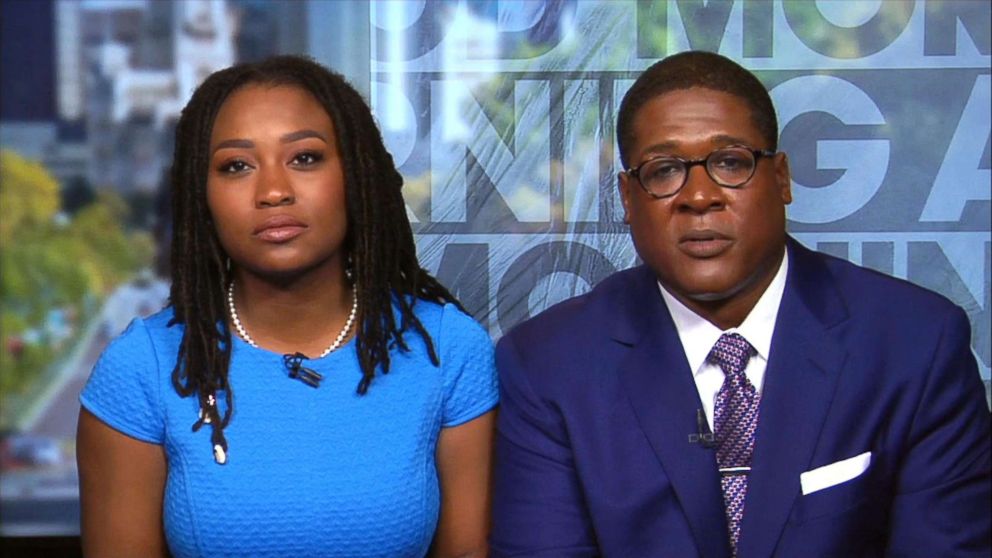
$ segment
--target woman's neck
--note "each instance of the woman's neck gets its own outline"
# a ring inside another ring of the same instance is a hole
[[[353,288],[345,279],[343,269],[314,272],[290,280],[282,279],[275,281],[264,278],[243,270],[237,270],[234,275],[234,305],[242,326],[255,343],[261,348],[280,353],[300,352],[314,358],[328,348],[343,329],[351,311],[353,302]],[[354,323],[348,339],[358,327]],[[232,326],[232,335],[237,333]]]

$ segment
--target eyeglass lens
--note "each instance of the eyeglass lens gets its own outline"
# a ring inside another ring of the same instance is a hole
[[[711,179],[722,186],[736,187],[742,185],[752,177],[755,167],[755,156],[750,150],[743,148],[725,148],[710,153],[704,161],[686,162],[676,158],[662,157],[645,162],[638,171],[639,178],[646,189],[656,196],[667,196],[675,193],[682,187],[686,180],[689,166],[702,163]]]

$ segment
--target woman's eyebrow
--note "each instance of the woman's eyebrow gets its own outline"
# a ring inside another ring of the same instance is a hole
[[[289,143],[308,138],[316,138],[328,143],[324,135],[314,130],[308,129],[303,129],[285,134],[279,138],[281,143]],[[214,153],[222,149],[231,148],[251,149],[256,146],[250,139],[229,139],[219,142],[213,149]]]
[[[249,149],[254,147],[254,143],[250,140],[246,139],[230,139],[219,142],[212,151],[213,154],[222,149],[229,148],[240,148]]]
[[[316,131],[311,129],[304,129],[285,134],[279,139],[283,143],[288,143],[307,138],[317,138],[327,143],[327,139],[323,135]]]

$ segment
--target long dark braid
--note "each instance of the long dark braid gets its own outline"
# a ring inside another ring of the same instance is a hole
[[[356,391],[365,395],[378,370],[389,373],[391,349],[409,350],[403,335],[412,328],[424,339],[432,364],[440,365],[432,340],[413,310],[417,299],[462,305],[433,277],[420,267],[401,191],[403,181],[384,145],[367,103],[342,77],[305,57],[278,56],[256,63],[242,64],[211,74],[195,92],[183,111],[176,130],[176,144],[171,176],[173,212],[172,281],[170,300],[175,312],[175,322],[185,326],[171,383],[180,396],[197,395],[202,413],[193,430],[209,423],[212,429],[211,443],[226,454],[227,446],[223,431],[230,421],[234,397],[228,379],[232,339],[227,323],[225,292],[230,279],[226,255],[218,239],[205,198],[211,128],[222,103],[233,91],[250,84],[298,86],[310,92],[330,115],[340,153],[346,185],[346,209],[349,228],[343,248],[351,257],[359,309],[356,345],[362,376]],[[214,398],[221,393],[225,403],[222,415]],[[400,321],[397,325],[393,308],[399,309]]]

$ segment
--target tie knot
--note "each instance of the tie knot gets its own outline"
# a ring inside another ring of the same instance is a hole
[[[714,345],[708,357],[710,361],[720,366],[725,375],[738,375],[743,373],[754,349],[744,337],[736,333],[731,334],[723,334]]]

